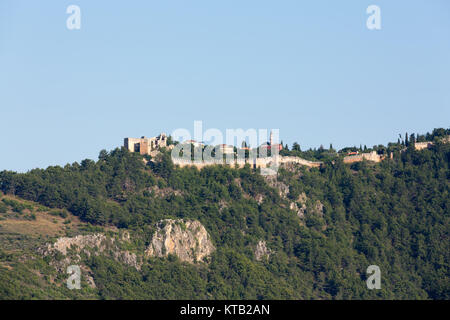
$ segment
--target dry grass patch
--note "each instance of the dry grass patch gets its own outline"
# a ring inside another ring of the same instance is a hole
[[[53,216],[46,212],[34,212],[35,220],[31,220],[12,218],[6,217],[5,220],[0,221],[0,233],[10,233],[26,235],[34,237],[43,236],[57,236],[63,234],[65,234],[68,227],[72,230],[77,230],[81,223],[77,217],[71,215],[65,219],[61,217]],[[71,221],[68,224],[67,221]]]

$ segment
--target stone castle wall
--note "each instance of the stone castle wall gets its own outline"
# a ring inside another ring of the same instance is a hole
[[[150,138],[143,137],[139,138],[124,138],[124,147],[131,152],[138,152],[142,155],[150,155],[159,149],[167,146],[167,137],[163,132],[159,136]]]
[[[426,141],[428,142],[417,142],[414,144],[415,150],[421,150],[426,149],[432,146],[434,144],[430,141]]]
[[[360,162],[364,160],[376,162],[381,162],[384,158],[384,156],[380,155],[377,154],[376,151],[372,151],[371,153],[365,153],[357,155],[348,156],[344,157],[344,163],[349,163]]]
[[[310,167],[320,167],[323,162],[315,162],[296,157],[289,157],[280,156],[276,157],[271,157],[248,159],[234,159],[231,163],[224,160],[219,159],[215,160],[199,161],[190,161],[182,158],[178,158],[172,159],[173,163],[181,167],[190,166],[194,166],[199,169],[203,168],[207,166],[216,165],[229,165],[233,167],[237,166],[241,168],[248,164],[254,168],[267,168],[269,167],[287,163],[295,163],[303,165]]]

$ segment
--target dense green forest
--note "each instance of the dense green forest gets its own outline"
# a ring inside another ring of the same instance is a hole
[[[450,171],[450,144],[439,142],[439,137],[449,133],[442,129],[422,137],[436,140],[430,149],[416,151],[413,144],[403,140],[383,148],[394,153],[394,158],[376,164],[364,161],[347,166],[338,155],[331,159],[310,156],[326,161],[321,168],[290,166],[280,168],[275,182],[248,166],[240,169],[214,165],[203,169],[174,167],[168,152],[162,152],[154,161],[144,162],[143,156],[118,148],[109,152],[101,150],[98,161],[87,160],[62,167],[57,166],[32,170],[23,174],[7,171],[0,172],[0,191],[4,194],[31,201],[40,205],[76,216],[92,230],[106,230],[111,226],[129,230],[135,239],[134,247],[144,247],[150,242],[155,223],[168,217],[199,220],[209,233],[216,249],[209,264],[191,264],[179,261],[176,257],[146,259],[140,271],[105,256],[88,256],[85,262],[93,272],[97,288],[70,291],[63,286],[57,287],[45,278],[37,277],[33,270],[50,274],[55,272],[33,248],[24,248],[34,259],[20,259],[21,253],[9,252],[3,243],[0,248],[0,279],[0,299],[36,298],[151,299],[450,299],[449,255]],[[382,285],[381,290],[368,290],[366,286],[366,267],[377,264],[381,269]],[[271,253],[267,260],[256,261],[253,249],[260,240],[265,240]],[[289,206],[306,195],[304,214],[299,215]],[[10,201],[2,201],[0,212],[15,205]],[[279,185],[286,186],[289,192],[280,192]],[[64,281],[65,274],[56,279]]]

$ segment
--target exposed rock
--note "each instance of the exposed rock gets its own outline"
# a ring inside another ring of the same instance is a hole
[[[297,202],[291,202],[290,205],[290,209],[296,212],[299,217],[302,218],[307,208],[306,205],[307,197],[305,193],[303,191],[298,197],[296,201]]]
[[[283,168],[288,171],[291,172],[298,174],[298,176],[302,176],[303,174],[301,171],[302,167],[300,164],[291,162],[283,162],[285,163],[281,163],[280,167]]]
[[[321,216],[323,216],[323,211],[324,205],[318,200],[317,200],[314,205],[312,209],[312,212]]]
[[[223,210],[227,208],[229,207],[227,206],[229,206],[227,202],[223,200],[220,200],[219,203],[219,211],[221,214]]]
[[[289,193],[289,186],[288,186],[282,182],[277,180],[277,176],[275,175],[271,175],[267,176],[264,176],[266,181],[268,185],[274,188],[278,191],[279,196],[282,198],[286,198]]]
[[[260,194],[257,194],[255,197],[256,202],[257,200],[258,205],[260,205],[263,201],[264,200],[264,196]]]
[[[129,231],[126,230],[122,232],[121,233],[120,237],[122,241],[126,241],[126,242],[130,241],[131,237]]]
[[[89,287],[94,289],[97,288],[95,283],[93,277],[89,275],[85,275],[86,280],[89,286]]]
[[[303,217],[306,210],[306,206],[307,205],[303,204],[299,207],[299,205],[295,202],[291,202],[290,205],[290,209],[296,212],[297,216],[301,218]]]
[[[308,200],[308,198],[304,192],[302,192],[298,197],[295,202],[290,203],[290,209],[296,211],[299,217],[303,217],[305,213],[305,212],[323,216],[323,211],[324,205],[318,200],[317,200],[312,204],[311,205],[312,201],[307,204]]]
[[[89,257],[93,254],[97,256],[101,254],[109,255],[118,261],[134,267],[139,271],[141,267],[141,262],[135,253],[131,253],[128,251],[121,251],[114,242],[115,242],[114,238],[110,238],[100,233],[87,235],[79,235],[71,238],[65,237],[58,238],[55,243],[46,245],[45,247],[38,249],[38,252],[45,256],[52,255],[63,254],[62,258],[51,263],[53,265],[59,270],[63,270],[67,266],[74,263],[80,263],[82,259],[80,255],[82,253]],[[122,234],[122,239],[131,239],[129,234],[127,231]]]
[[[113,253],[114,257],[117,261],[121,262],[130,266],[132,266],[139,270],[141,269],[141,264],[136,254],[135,253],[131,253],[128,251],[122,251],[124,252],[118,251],[114,251]]]
[[[89,287],[94,289],[97,287],[93,278],[93,274],[91,269],[83,265],[80,265],[81,272],[82,276],[86,281]]]
[[[259,205],[261,205],[262,204],[265,197],[263,197],[265,196],[261,194],[257,194],[253,196],[252,196],[246,193],[245,194],[244,192],[243,197],[248,200],[254,199],[257,203]]]
[[[176,255],[180,260],[192,263],[199,262],[210,256],[215,249],[210,239],[210,237],[203,225],[197,221],[188,221],[167,219],[160,222],[157,230],[153,236],[152,241],[146,251],[146,256],[152,256],[163,257],[172,254]]]
[[[170,196],[171,195],[177,196],[181,196],[182,194],[182,192],[169,187],[164,188],[160,188],[156,185],[149,188],[149,191],[153,192],[156,196],[163,198],[166,198]]]
[[[306,194],[304,193],[306,192],[302,192],[301,195],[300,193],[297,199],[297,202],[300,202],[302,204],[306,204],[307,198]]]
[[[75,237],[71,238],[65,237],[58,238],[54,244],[48,244],[46,249],[42,250],[42,254],[46,255],[53,252],[59,252],[63,254],[63,255],[67,255],[67,251],[72,248],[79,254],[83,249],[88,248],[95,248],[97,252],[103,252],[106,248],[106,242],[108,242],[105,235],[101,234],[93,234],[91,235],[79,235]],[[109,242],[113,242],[114,240],[110,238]]]
[[[241,179],[239,178],[234,178],[234,180],[233,180],[236,185],[242,190]]]
[[[255,257],[257,261],[261,261],[264,257],[265,258],[267,259],[270,255],[271,251],[267,248],[266,243],[265,241],[260,240],[257,245],[254,251]]]

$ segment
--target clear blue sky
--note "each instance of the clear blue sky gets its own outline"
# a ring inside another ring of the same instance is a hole
[[[303,149],[333,143],[335,148],[364,144],[370,146],[396,140],[399,133],[423,133],[437,127],[450,127],[450,1],[446,0],[369,0],[324,1],[272,0],[152,0],[147,1],[53,0],[40,1],[0,0],[0,170],[26,171],[33,168],[70,163],[87,158],[95,159],[102,148],[109,150],[121,145],[124,137],[151,136],[181,128],[193,129],[193,120],[202,120],[205,128],[278,128],[285,143],[299,142]],[[371,3],[381,7],[382,30],[372,32],[366,28],[366,9]],[[72,3],[81,7],[81,30],[70,31],[66,27],[66,8]]]

